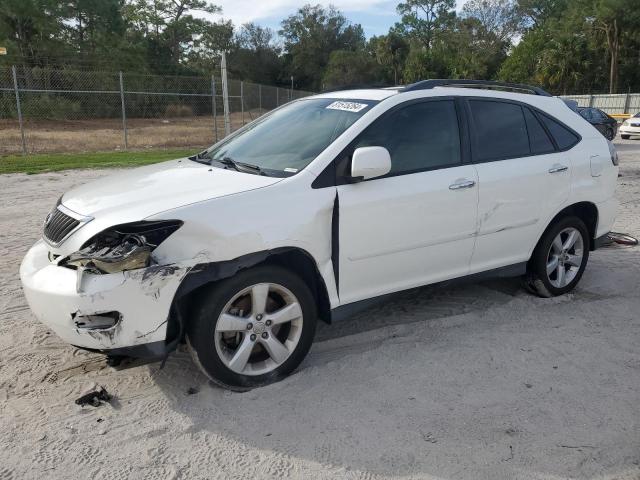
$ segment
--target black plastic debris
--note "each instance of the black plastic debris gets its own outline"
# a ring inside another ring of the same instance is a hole
[[[607,235],[608,240],[612,243],[616,243],[616,244],[633,246],[638,245],[638,240],[630,235],[624,233],[614,232],[609,232]]]
[[[95,407],[99,407],[103,402],[109,402],[112,398],[110,394],[108,393],[104,387],[100,387],[98,390],[94,390],[82,396],[75,400],[76,404],[81,406],[90,405]]]

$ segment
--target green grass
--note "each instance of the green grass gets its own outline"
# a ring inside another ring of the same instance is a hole
[[[0,157],[0,174],[15,173],[25,173],[30,174],[84,168],[110,168],[145,165],[176,158],[182,157],[196,153],[198,149],[189,150],[167,150],[147,151],[84,153],[60,154],[42,154],[26,156],[16,155]]]

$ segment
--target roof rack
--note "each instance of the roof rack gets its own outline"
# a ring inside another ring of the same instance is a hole
[[[401,92],[406,92],[410,91],[431,89],[437,87],[446,87],[451,86],[473,88],[480,88],[504,90],[511,90],[520,93],[526,93],[544,96],[553,96],[541,88],[529,85],[486,80],[443,79],[431,79],[421,81],[408,85],[401,90]]]

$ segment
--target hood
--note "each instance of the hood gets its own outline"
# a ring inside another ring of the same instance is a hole
[[[213,167],[186,159],[179,159],[129,170],[90,182],[67,192],[62,198],[62,205],[83,216],[100,217],[113,215],[128,219],[141,220],[152,215],[175,208],[198,202],[272,185],[283,179],[245,173]]]

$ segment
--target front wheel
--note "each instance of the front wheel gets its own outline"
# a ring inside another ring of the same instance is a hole
[[[306,355],[312,343],[315,332],[317,315],[313,296],[303,280],[288,270],[275,266],[262,266],[240,272],[235,276],[219,283],[209,292],[201,297],[187,331],[187,344],[194,360],[212,381],[226,388],[243,390],[275,382],[285,377],[299,365]]]
[[[527,275],[525,279],[526,284],[533,292],[542,297],[549,297],[561,295],[572,291],[581,279],[588,260],[590,243],[588,231],[583,221],[577,217],[567,217],[557,222],[547,230],[538,243],[529,262]]]

